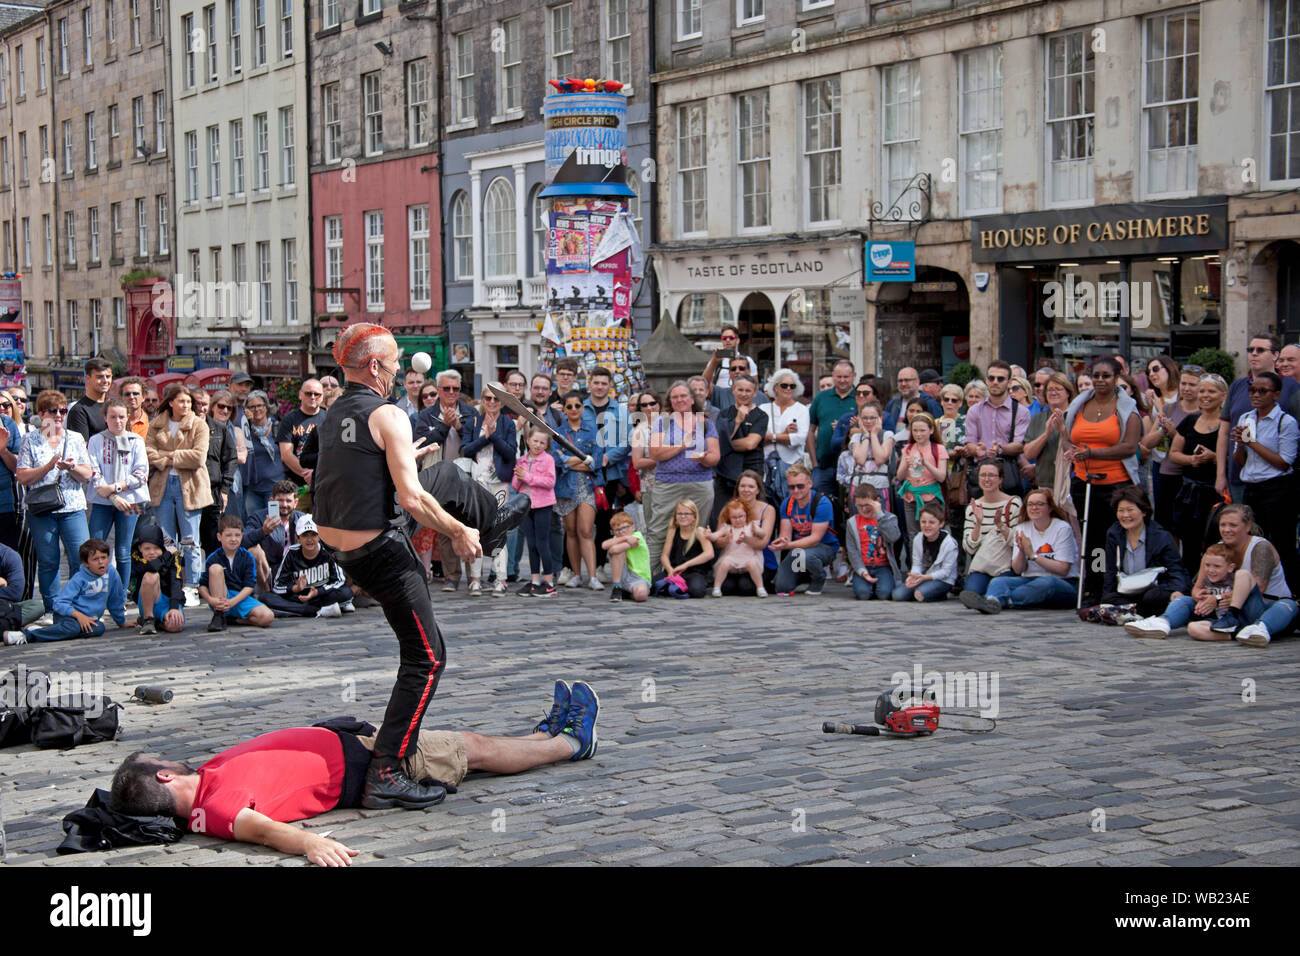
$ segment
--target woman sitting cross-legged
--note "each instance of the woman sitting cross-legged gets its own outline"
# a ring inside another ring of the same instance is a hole
[[[1111,505],[1118,519],[1106,535],[1105,568],[1102,604],[1136,604],[1138,614],[1144,617],[1160,613],[1172,599],[1188,592],[1189,582],[1177,545],[1170,533],[1152,520],[1153,509],[1145,491],[1135,485],[1125,485],[1113,493]],[[1162,569],[1154,580],[1147,581],[1137,576],[1155,569]]]
[[[685,582],[691,598],[704,597],[709,591],[709,570],[714,557],[714,547],[700,524],[698,507],[691,498],[683,498],[675,503],[673,517],[673,523],[666,538],[661,556],[663,572],[660,580],[679,575]]]
[[[1189,606],[1186,598],[1173,601],[1162,615],[1134,622],[1126,627],[1130,634],[1147,637],[1164,637],[1173,629],[1186,624],[1191,637],[1204,641],[1225,641],[1232,638],[1247,646],[1262,647],[1289,628],[1300,612],[1295,601],[1285,596],[1290,594],[1277,551],[1269,541],[1260,535],[1251,508],[1240,504],[1230,504],[1219,511],[1218,524],[1222,546],[1227,550],[1227,560],[1213,580],[1214,590],[1204,586],[1201,594],[1193,590],[1193,605]],[[1205,600],[1206,592],[1214,593],[1220,613],[1212,620],[1191,621],[1191,611],[1208,619],[1215,609]],[[1231,590],[1225,607],[1221,597],[1230,575]]]
[[[943,504],[937,502],[929,502],[921,507],[919,522],[919,533],[913,538],[911,571],[902,583],[894,587],[892,600],[940,601],[946,598],[957,577],[958,547],[954,538],[943,527],[945,515]]]
[[[903,578],[894,555],[894,544],[901,536],[897,516],[884,510],[880,491],[871,484],[862,483],[855,488],[853,502],[857,512],[846,521],[844,541],[845,547],[853,573],[851,580],[855,600],[875,599],[888,600],[892,598],[895,582]]]
[[[1047,607],[1068,608],[1074,604],[1077,592],[1078,548],[1071,526],[1057,506],[1050,490],[1040,487],[1026,494],[1025,505],[1028,519],[1016,528],[1011,566],[1014,575],[993,578],[984,597],[963,595],[963,604],[985,613],[999,613],[1004,607],[1019,608]]]
[[[1020,499],[1002,490],[1003,468],[1000,458],[983,458],[975,465],[982,496],[967,504],[962,544],[967,554],[971,556],[962,597],[965,602],[967,592],[983,597],[993,577],[1010,573],[1013,548],[1012,529],[1021,522],[1022,508]]]
[[[1255,583],[1248,570],[1236,568],[1231,550],[1221,542],[1206,548],[1191,595],[1176,595],[1161,613],[1125,625],[1126,632],[1136,637],[1162,639],[1169,636],[1171,630],[1187,626],[1190,634],[1195,627],[1203,640],[1225,640],[1229,635],[1216,634],[1210,630],[1211,622],[1215,622],[1233,604],[1233,595],[1240,585],[1239,603],[1243,605]]]

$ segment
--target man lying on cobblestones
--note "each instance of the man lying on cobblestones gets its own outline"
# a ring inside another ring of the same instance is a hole
[[[141,816],[171,815],[187,820],[190,832],[264,845],[288,854],[305,855],[313,864],[332,867],[347,866],[358,852],[336,841],[289,824],[337,809],[359,806],[377,735],[374,726],[349,718],[337,718],[317,725],[270,732],[221,752],[196,769],[184,763],[158,760],[136,751],[121,764],[113,777],[110,804],[116,812]],[[469,771],[514,774],[566,759],[573,761],[592,758],[597,750],[598,697],[587,683],[556,681],[552,710],[527,737],[490,737],[464,731],[420,731],[415,747],[401,763],[408,778],[445,793],[453,791]]]

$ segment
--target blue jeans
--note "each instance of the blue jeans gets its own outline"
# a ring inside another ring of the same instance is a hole
[[[131,553],[134,530],[138,520],[138,515],[123,513],[113,506],[95,503],[92,507],[89,522],[89,536],[107,541],[110,531],[115,531],[114,550],[116,570],[124,586],[129,583],[131,570]]]
[[[198,545],[202,509],[188,510],[184,508],[179,475],[169,475],[162,498],[157,508],[158,523],[166,535],[172,539],[185,556],[186,585],[195,587],[199,584],[203,568],[203,556]]]
[[[1017,608],[1047,607],[1052,608],[1070,608],[1076,603],[1078,579],[1067,579],[1051,575],[1028,577],[1007,575],[996,577],[991,581],[985,594],[987,598],[999,601],[1004,607]]]
[[[826,468],[814,467],[811,478],[814,491],[819,492],[834,502],[839,490],[836,479],[836,467]]]
[[[522,528],[516,528],[507,535],[507,576],[517,576],[518,568],[526,543],[525,536]],[[524,495],[520,492],[511,490],[508,501]]]
[[[1251,623],[1263,623],[1267,628],[1271,636],[1279,635],[1292,624],[1300,610],[1295,601],[1288,599],[1271,601],[1263,597],[1256,585],[1248,597],[1242,610],[1242,616]]]
[[[1172,600],[1161,616],[1169,623],[1171,630],[1186,627],[1189,622],[1194,619],[1207,620],[1194,613],[1195,601],[1192,597],[1185,595]]]
[[[851,578],[853,593],[856,600],[876,599],[881,600],[890,600],[894,589],[894,578],[892,568],[888,565],[866,568],[878,580],[874,584],[865,580],[859,575],[855,573]]]
[[[269,498],[269,489],[265,491],[249,489],[244,492],[243,499],[243,513],[240,517],[245,518],[259,511],[266,511]]]
[[[972,591],[980,595],[985,595],[990,584],[995,576],[982,572],[969,572],[966,576],[964,583],[964,589]]]
[[[794,591],[801,573],[806,572],[809,578],[810,589],[814,591],[821,590],[827,575],[826,569],[830,566],[834,558],[836,549],[827,544],[820,543],[806,548],[797,548],[787,552],[781,561],[775,577],[775,588],[778,593],[790,593]],[[802,561],[802,570],[796,569]]]
[[[82,632],[80,625],[74,617],[56,614],[54,618],[54,623],[47,627],[29,629],[26,633],[30,641],[37,642],[48,642],[83,637],[97,637],[105,634],[105,624],[101,621],[96,619],[90,632]]]
[[[530,574],[534,576],[542,575],[553,576],[558,565],[554,560],[550,547],[550,534],[552,525],[553,507],[549,505],[532,509],[519,530],[524,533],[521,537],[526,537],[529,551]]]
[[[81,510],[60,512],[43,515],[28,514],[28,523],[35,545],[38,565],[37,574],[39,588],[46,612],[52,612],[54,599],[60,588],[60,539],[70,566],[74,571],[79,564],[78,550],[89,537],[85,512]]]
[[[938,580],[923,581],[917,588],[909,588],[902,584],[897,585],[892,592],[892,601],[903,601],[914,600],[914,594],[919,591],[927,603],[946,599],[952,586],[947,582]]]

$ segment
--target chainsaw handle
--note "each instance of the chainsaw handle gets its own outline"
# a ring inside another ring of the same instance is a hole
[[[849,724],[828,721],[823,723],[822,729],[824,733],[830,733],[873,736],[879,736],[881,732],[879,727],[868,724]]]

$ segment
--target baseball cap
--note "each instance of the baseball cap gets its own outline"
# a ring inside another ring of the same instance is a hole
[[[928,384],[943,383],[942,377],[938,372],[933,369],[925,369],[919,373],[919,380],[921,384]]]
[[[253,381],[252,377],[246,372],[237,372],[231,377],[230,382],[232,384],[239,384]]]
[[[308,533],[320,534],[311,514],[300,515],[295,526],[295,532],[298,537]]]

